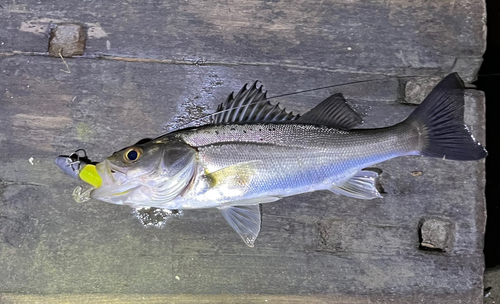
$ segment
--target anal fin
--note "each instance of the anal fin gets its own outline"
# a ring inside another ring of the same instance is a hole
[[[368,199],[381,198],[381,195],[377,189],[376,184],[378,176],[377,172],[366,170],[361,170],[343,184],[341,185],[334,185],[330,190],[335,193],[352,197],[360,199]]]

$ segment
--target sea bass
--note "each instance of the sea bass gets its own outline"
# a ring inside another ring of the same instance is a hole
[[[464,83],[455,72],[443,79],[405,121],[390,127],[375,129],[355,129],[363,120],[348,104],[341,93],[334,94],[303,115],[295,115],[271,104],[266,98],[266,93],[255,84],[249,88],[245,85],[236,96],[230,95],[212,116],[212,123],[199,127],[188,128],[172,132],[145,143],[128,147],[114,154],[95,166],[88,164],[80,174],[81,178],[97,187],[89,193],[92,198],[110,203],[135,207],[154,207],[172,210],[218,208],[224,217],[248,245],[252,247],[261,227],[261,215],[260,204],[273,202],[288,196],[320,190],[329,190],[335,193],[361,199],[381,198],[376,186],[378,174],[365,168],[396,157],[418,155],[464,161],[484,158],[488,153],[473,137],[464,123]],[[55,162],[64,170],[64,159],[58,158]]]

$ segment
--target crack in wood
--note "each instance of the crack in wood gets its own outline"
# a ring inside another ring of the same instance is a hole
[[[13,185],[18,186],[34,186],[38,187],[43,186],[47,186],[44,184],[42,184],[30,182],[23,182],[15,181],[1,180],[0,178],[0,186],[9,186]]]
[[[224,66],[228,67],[243,66],[270,66],[282,68],[316,71],[320,71],[334,73],[343,73],[364,75],[377,76],[383,75],[386,76],[409,77],[426,77],[440,75],[444,73],[439,69],[419,69],[411,70],[413,74],[408,74],[403,71],[396,70],[370,71],[362,71],[358,70],[326,68],[293,64],[266,62],[210,62],[202,59],[192,60],[165,59],[151,58],[145,58],[111,55],[100,53],[94,54],[87,54],[80,56],[74,56],[71,58],[96,59],[101,59],[105,60],[129,62],[146,63],[171,64],[176,65],[205,66]],[[37,52],[13,51],[11,52],[0,52],[0,56],[12,56],[16,55],[35,56],[49,56],[49,52]]]

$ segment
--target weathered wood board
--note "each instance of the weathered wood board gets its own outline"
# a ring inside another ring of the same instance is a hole
[[[260,65],[357,72],[373,72],[385,74],[429,74],[457,70],[470,80],[476,76],[485,47],[485,5],[483,1],[465,0],[437,1],[383,0],[285,1],[184,1],[94,1],[90,4],[73,1],[45,1],[35,4],[29,0],[10,0],[0,10],[0,52],[46,53],[50,23],[77,22],[85,24],[88,28],[87,54],[106,57],[129,57],[183,63],[201,63],[221,65]]]
[[[324,192],[295,196],[264,206],[262,230],[254,249],[245,246],[216,210],[188,211],[183,217],[170,220],[164,229],[146,228],[132,215],[131,209],[95,201],[79,204],[70,197],[78,183],[59,172],[53,161],[56,155],[84,148],[95,161],[143,138],[153,137],[211,111],[232,91],[247,83],[259,78],[269,91],[269,96],[352,81],[376,78],[380,81],[300,94],[277,99],[289,109],[304,112],[332,93],[342,91],[358,111],[365,114],[365,127],[387,126],[403,120],[415,107],[401,103],[404,80],[407,75],[442,76],[454,69],[470,70],[462,76],[473,79],[484,47],[484,2],[458,1],[436,4],[420,1],[338,1],[320,4],[289,2],[240,1],[223,3],[198,1],[190,2],[133,1],[113,4],[104,1],[88,5],[70,2],[36,4],[14,1],[0,7],[0,106],[0,237],[0,301],[7,303],[84,303],[89,299],[102,302],[193,303],[277,302],[296,303],[457,303],[482,303],[484,211],[484,162],[461,162],[413,157],[395,159],[379,165],[385,198],[371,201],[361,201]],[[60,58],[46,57],[49,21],[54,20],[87,23],[89,37],[85,56],[67,60],[70,74]],[[423,219],[436,218],[451,224],[452,245],[445,253],[419,250],[419,225]],[[476,137],[484,142],[484,99],[478,91],[468,91],[466,119]],[[32,24],[40,20],[38,31],[22,26]]]

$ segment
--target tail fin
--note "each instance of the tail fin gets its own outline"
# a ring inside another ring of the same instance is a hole
[[[475,140],[464,123],[464,83],[457,73],[453,73],[444,78],[432,91],[411,115],[408,117],[407,122],[418,126],[421,135],[420,146],[420,154],[425,156],[445,158],[455,160],[477,160],[485,157],[487,154],[486,150]]]

